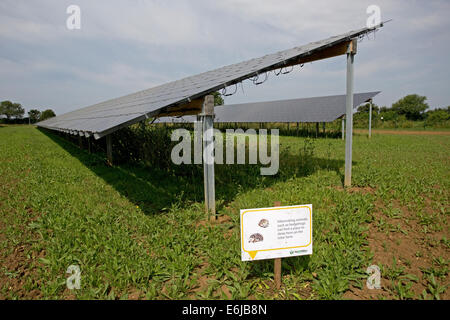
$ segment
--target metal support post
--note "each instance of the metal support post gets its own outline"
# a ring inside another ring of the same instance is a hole
[[[107,134],[109,135],[106,135],[106,144],[107,158],[108,164],[112,166],[113,165],[112,148],[112,143],[111,134]]]
[[[370,99],[369,106],[369,138],[371,138],[371,134],[372,120],[372,112],[373,104],[372,99]]]
[[[352,159],[352,144],[353,110],[353,97],[354,75],[354,57],[356,53],[356,40],[353,40],[349,45],[347,56],[346,95],[346,134],[345,157],[345,170],[344,187],[351,187]]]
[[[205,210],[210,221],[212,215],[213,219],[216,219],[215,200],[215,188],[214,165],[214,133],[213,129],[214,119],[214,97],[211,95],[207,95],[204,99],[201,116],[202,122],[203,148],[204,185],[205,197]]]

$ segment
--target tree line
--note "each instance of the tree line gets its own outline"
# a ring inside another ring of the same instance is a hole
[[[46,109],[43,111],[36,109],[32,109],[27,113],[29,117],[24,117],[25,113],[25,110],[20,103],[15,103],[7,100],[0,103],[0,123],[13,123],[17,124],[30,123],[34,123],[48,119],[57,115],[55,113],[52,109]],[[222,97],[219,92],[213,92],[214,100],[215,105],[223,105],[224,101]]]
[[[25,113],[25,110],[21,104],[13,102],[7,100],[0,102],[0,121],[4,123],[34,123],[48,119],[57,115],[55,113],[52,109],[46,109],[42,111],[36,109],[32,109],[27,113],[29,117],[24,117]]]
[[[414,94],[410,94],[400,99],[389,108],[385,106],[381,107],[373,104],[372,111],[372,123],[374,127],[417,127],[421,126],[426,127],[450,127],[450,106],[443,108],[439,108],[430,110],[427,101],[426,103],[427,97]],[[369,102],[359,107],[354,116],[354,123],[356,127],[365,126],[368,122],[368,115],[370,106]]]
[[[402,98],[396,102],[389,108],[385,106],[381,107],[373,104],[372,111],[372,123],[373,127],[416,127],[420,126],[427,127],[450,127],[450,107],[430,110],[427,102],[427,97],[415,94],[411,94]],[[9,101],[2,101],[0,104],[0,122],[7,123],[35,123],[55,116],[55,112],[51,109],[46,109],[42,111],[35,109],[28,110],[28,117],[24,118],[25,110],[20,103],[16,103]],[[365,127],[368,122],[368,115],[370,106],[368,103],[359,107],[354,116],[354,123],[355,127]],[[215,105],[219,105],[223,104],[223,100],[218,92],[214,93]]]

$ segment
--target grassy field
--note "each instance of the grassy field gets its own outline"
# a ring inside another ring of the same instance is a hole
[[[216,186],[219,220],[211,224],[205,222],[201,168],[193,165],[182,173],[135,166],[108,167],[102,154],[91,155],[56,135],[42,132],[31,126],[7,126],[0,129],[0,298],[87,299],[341,299],[448,299],[449,235],[450,137],[438,135],[376,135],[370,140],[363,134],[354,137],[353,188],[343,189],[344,143],[338,139],[315,139],[281,136],[280,171],[276,177],[261,177],[257,166],[216,166]],[[283,205],[312,203],[314,211],[314,255],[283,259],[283,284],[281,292],[273,289],[273,261],[240,262],[239,208],[271,207],[276,200]],[[366,268],[373,264],[380,266],[382,290],[366,289]],[[74,264],[81,267],[81,290],[66,289],[67,268]]]

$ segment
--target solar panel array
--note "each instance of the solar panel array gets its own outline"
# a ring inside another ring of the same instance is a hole
[[[273,101],[240,104],[217,106],[215,108],[215,122],[224,123],[236,122],[243,123],[262,123],[266,122],[279,123],[287,123],[300,122],[304,123],[313,122],[331,122],[341,117],[346,114],[346,95],[335,95],[329,96]],[[184,116],[182,117],[162,117],[157,119],[154,123],[190,123],[196,121],[196,116]],[[368,101],[381,92],[354,93],[354,108]]]
[[[294,62],[299,59],[346,41],[362,36],[377,29],[383,25],[373,28],[364,28],[328,38],[324,40],[311,43],[258,58],[227,66],[172,82],[83,108],[37,123],[38,126],[85,136],[93,135],[97,139],[123,127],[157,115],[170,107],[187,103],[192,100],[199,98],[218,90],[271,70],[275,70]]]

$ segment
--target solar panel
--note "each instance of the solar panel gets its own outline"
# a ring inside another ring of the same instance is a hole
[[[38,126],[50,129],[64,131],[68,130],[77,134],[81,133],[86,136],[93,135],[97,139],[123,127],[157,115],[171,107],[184,104],[226,87],[256,76],[265,72],[278,69],[295,62],[299,59],[308,56],[349,40],[356,38],[373,31],[382,26],[382,24],[374,28],[364,28],[298,47],[242,62],[199,74],[141,91],[83,108],[37,123]]]
[[[215,122],[222,123],[238,122],[243,123],[257,123],[272,122],[287,123],[300,122],[304,123],[309,122],[331,122],[341,117],[346,114],[346,95],[327,96],[273,101],[215,106]],[[190,123],[196,121],[196,116],[184,116],[182,117],[163,117],[158,119],[153,123]],[[368,101],[381,92],[354,93],[354,108]]]

